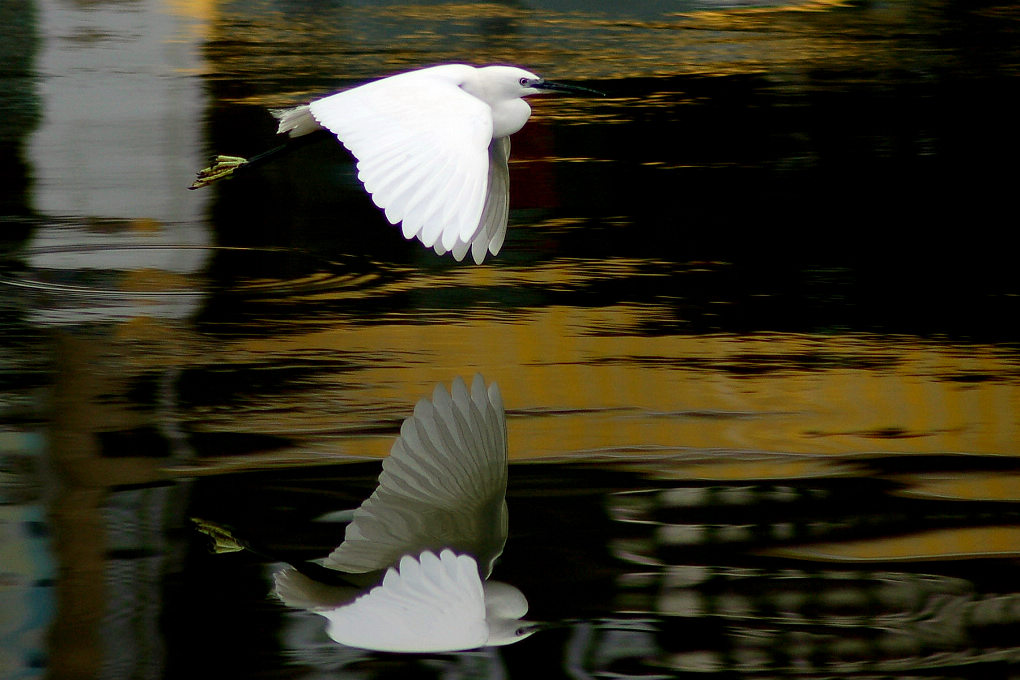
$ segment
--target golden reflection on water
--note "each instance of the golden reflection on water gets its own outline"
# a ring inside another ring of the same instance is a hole
[[[729,481],[756,480],[800,480],[818,478],[831,478],[858,476],[863,473],[861,468],[844,462],[815,458],[777,456],[773,454],[766,456],[744,453],[737,455],[720,457],[715,451],[709,451],[699,460],[691,456],[685,458],[685,465],[668,467],[651,462],[646,464],[637,464],[637,469],[648,469],[647,475],[655,479]]]
[[[993,526],[932,530],[904,536],[873,538],[862,541],[848,541],[768,550],[769,554],[818,560],[855,562],[876,561],[914,561],[928,559],[966,559],[986,557],[1020,556],[1020,526]]]
[[[324,372],[307,380],[300,390],[276,396],[272,409],[201,414],[205,427],[283,435],[306,433],[309,454],[385,456],[390,437],[357,434],[367,423],[398,419],[436,383],[475,370],[500,383],[509,409],[512,459],[524,459],[627,452],[637,457],[670,454],[741,451],[843,456],[874,453],[953,453],[1016,455],[1018,394],[1015,361],[996,347],[864,334],[827,335],[786,333],[683,335],[648,335],[641,332],[645,321],[671,311],[653,305],[619,304],[594,308],[552,306],[509,312],[488,308],[467,310],[455,319],[391,314],[364,324],[349,320],[299,322],[281,333],[221,343],[203,350],[210,361],[258,365],[339,358],[373,358],[359,365],[356,374]],[[405,280],[392,286],[405,290],[443,286],[521,286],[524,282],[554,289],[566,274],[552,266],[517,271],[481,267]],[[568,275],[571,282],[609,276],[624,263],[605,263],[603,267],[587,265]],[[747,468],[747,476],[770,476],[766,471]],[[968,376],[999,376],[969,383]]]
[[[946,500],[1011,501],[1020,502],[1020,475],[1004,473],[956,472],[952,474],[933,474],[906,475],[896,478],[909,486],[899,492],[902,496]]]
[[[862,333],[709,333],[649,332],[655,328],[681,328],[680,309],[668,295],[601,306],[542,304],[547,295],[620,280],[643,281],[654,290],[664,269],[650,261],[617,258],[599,261],[565,260],[530,267],[490,266],[331,275],[316,272],[291,281],[266,277],[231,282],[234,294],[255,296],[262,318],[252,319],[241,337],[217,335],[215,323],[200,332],[181,316],[179,295],[145,297],[163,290],[190,293],[182,302],[195,311],[203,295],[178,272],[150,269],[126,270],[108,281],[93,310],[55,309],[55,319],[97,317],[111,309],[117,322],[102,350],[115,374],[127,377],[153,372],[201,370],[213,384],[224,371],[255,376],[296,367],[307,369],[297,384],[262,395],[255,389],[226,404],[191,405],[180,416],[202,432],[269,434],[294,444],[257,455],[242,465],[305,464],[387,455],[395,426],[435,384],[477,371],[500,384],[508,407],[511,456],[514,460],[609,456],[636,461],[657,461],[667,479],[678,461],[691,465],[681,474],[690,478],[757,479],[843,474],[811,458],[923,453],[1016,456],[1019,371],[1014,355],[995,345]],[[1004,499],[1009,492],[988,490],[986,480],[972,477],[953,480],[912,479],[905,494]],[[444,290],[503,302],[429,311],[429,304],[446,299]],[[367,316],[315,312],[323,306],[354,299],[369,310],[378,299],[381,311]],[[106,302],[118,290],[144,295],[127,307]],[[386,310],[387,299],[417,299],[413,306]],[[228,463],[222,459],[189,462],[205,470]],[[692,272],[724,265],[694,262],[681,266]],[[289,313],[295,306],[311,313]]]
[[[852,63],[859,69],[863,64],[895,61],[908,24],[916,28],[932,21],[923,9],[852,7],[847,2],[820,0],[750,8],[672,12],[649,8],[620,8],[609,15],[591,10],[577,12],[497,4],[452,3],[338,7],[312,14],[281,11],[270,3],[222,4],[213,26],[209,55],[213,77],[230,78],[234,72],[275,81],[283,71],[290,76],[279,84],[288,91],[234,93],[223,100],[263,106],[281,106],[319,95],[343,81],[351,83],[439,62],[519,63],[554,78],[609,80],[686,75],[778,74],[823,64]],[[282,46],[272,52],[258,49],[264,43]],[[294,85],[310,78],[319,81],[305,88]],[[631,106],[652,106],[655,102],[639,100]],[[889,31],[876,37],[876,26]]]

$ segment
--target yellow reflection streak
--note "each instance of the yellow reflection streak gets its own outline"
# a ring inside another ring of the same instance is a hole
[[[767,554],[815,560],[859,562],[878,561],[919,561],[935,559],[967,559],[981,557],[1001,557],[1020,556],[1020,526],[998,526],[935,530],[899,537],[893,537],[841,543],[820,544],[807,546],[769,550]]]
[[[1001,473],[976,473],[958,472],[951,475],[915,475],[898,477],[897,480],[912,485],[898,492],[902,496],[950,500],[1020,501],[1020,475]]]
[[[964,387],[946,377],[965,365],[998,376],[1016,368],[993,347],[968,346],[969,356],[961,359],[949,344],[860,334],[831,336],[771,333],[749,335],[642,335],[641,323],[662,310],[632,304],[603,308],[548,307],[516,315],[473,313],[454,323],[407,323],[405,318],[365,326],[344,320],[291,333],[226,342],[207,348],[209,362],[258,366],[350,358],[360,366],[356,374],[326,370],[305,380],[301,389],[278,394],[271,410],[246,412],[238,407],[201,415],[206,428],[284,435],[301,432],[311,455],[386,455],[392,436],[358,434],[375,422],[397,423],[437,383],[477,371],[500,383],[508,408],[512,458],[521,459],[636,451],[634,457],[695,450],[753,451],[817,456],[886,453],[948,453],[1015,455],[1019,431],[1014,415],[1020,396],[1017,380],[987,381]]]
[[[426,65],[445,62],[522,64],[550,78],[596,80],[702,75],[760,74],[785,78],[809,65],[851,61],[861,67],[870,62],[887,64],[897,56],[896,42],[904,27],[925,20],[923,11],[862,7],[843,0],[815,0],[778,6],[675,13],[564,11],[493,4],[405,4],[380,8],[376,5],[332,7],[310,18],[307,14],[222,7],[212,33],[209,54],[214,70],[226,78],[235,73],[277,81],[281,72],[301,77],[290,78],[264,93],[239,95],[234,101],[268,107],[290,105],[347,85]],[[578,121],[615,111],[610,101],[594,106],[569,105],[559,110],[557,120],[574,115]],[[282,91],[289,83],[315,80],[314,89]],[[655,104],[643,98],[626,104],[629,110]],[[888,40],[875,40],[876,24],[888,31]],[[264,44],[285,45],[289,48],[269,51],[258,47]],[[552,99],[535,104],[540,112]],[[880,12],[884,21],[873,21]]]

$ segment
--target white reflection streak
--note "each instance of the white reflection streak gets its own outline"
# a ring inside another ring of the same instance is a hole
[[[43,0],[39,4],[40,53],[36,65],[42,120],[29,139],[27,152],[34,181],[30,198],[37,213],[55,219],[37,224],[26,250],[26,260],[41,282],[37,287],[44,295],[53,280],[70,286],[53,285],[50,298],[33,313],[35,324],[68,325],[126,320],[139,317],[183,319],[191,316],[205,295],[188,277],[205,269],[212,237],[204,220],[205,200],[185,198],[182,189],[201,154],[201,130],[192,123],[203,116],[204,97],[201,80],[190,74],[201,71],[201,35],[192,18],[174,12],[164,0],[142,0],[130,3],[71,3]],[[131,274],[144,271],[145,295],[135,290]],[[158,288],[169,283],[173,291]]]
[[[145,0],[129,3],[70,3],[41,0],[39,16],[42,47],[36,68],[43,121],[31,137],[28,151],[35,182],[33,196],[35,211],[45,215],[152,220],[161,223],[195,222],[203,215],[203,201],[182,199],[181,191],[201,153],[201,131],[192,122],[202,119],[204,99],[201,79],[186,75],[198,71],[201,51],[197,32],[188,29],[191,19],[169,11],[164,0]]]

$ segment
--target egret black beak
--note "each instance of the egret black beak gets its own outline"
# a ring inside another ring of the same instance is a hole
[[[591,95],[603,97],[607,95],[603,92],[588,88],[549,81],[541,80],[530,84],[533,88],[546,90],[567,92],[586,95]]]

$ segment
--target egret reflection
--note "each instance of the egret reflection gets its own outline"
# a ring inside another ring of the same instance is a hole
[[[508,514],[505,499],[507,480],[507,440],[504,408],[498,386],[476,375],[470,388],[458,377],[449,390],[438,384],[430,399],[422,399],[404,423],[379,476],[377,488],[352,514],[342,543],[327,556],[309,564],[289,566],[275,575],[275,594],[288,606],[311,611],[327,619],[327,634],[338,643],[363,649],[393,652],[446,652],[509,644],[531,635],[536,626],[521,620],[529,608],[526,598],[516,587],[487,579],[507,540]],[[201,522],[199,529],[213,536],[220,551],[238,547],[233,538],[213,525]]]
[[[327,633],[333,640],[348,646],[377,651],[400,652],[447,652],[510,644],[529,636],[535,627],[520,620],[529,608],[525,597],[517,588],[504,583],[481,580],[476,560],[468,554],[456,554],[447,548],[438,555],[430,551],[401,557],[398,565],[387,570],[382,583],[348,603],[337,606],[327,598],[316,602],[314,598],[322,596],[322,585],[315,583],[316,591],[310,590],[307,578],[291,567],[276,575],[276,592],[285,603],[301,606],[325,617],[328,621]]]

